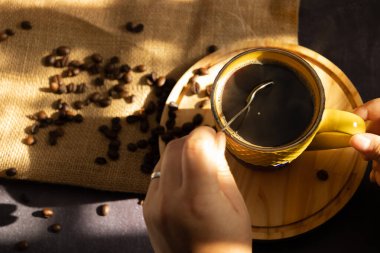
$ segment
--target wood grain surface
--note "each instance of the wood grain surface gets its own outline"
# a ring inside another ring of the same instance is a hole
[[[287,238],[304,233],[324,223],[342,209],[352,196],[358,187],[363,177],[368,162],[361,159],[360,155],[351,148],[322,151],[306,151],[297,159],[287,166],[277,169],[260,168],[256,166],[245,164],[226,151],[226,156],[232,172],[250,213],[252,226],[252,239],[269,240]],[[205,66],[209,67],[209,75],[201,76],[197,80],[203,89],[208,85],[212,84],[217,74],[224,64],[232,57],[248,48],[231,52],[227,50],[219,51],[202,59],[194,65],[181,77],[168,98],[167,103],[174,101],[180,105],[177,114],[176,124],[180,126],[185,122],[190,121],[195,113],[202,113],[205,117],[204,124],[215,126],[208,99],[204,92],[199,95],[194,95],[189,91],[188,82],[193,75],[194,70]],[[325,89],[326,99],[326,108],[340,109],[350,111],[362,103],[361,98],[354,86],[342,71],[331,62],[316,52],[298,45],[278,44],[267,42],[251,46],[255,47],[274,47],[288,50],[299,55],[309,62],[319,75]],[[328,179],[324,181],[318,179],[316,175],[319,170],[325,170],[328,174]],[[167,119],[167,107],[165,109],[160,123],[164,125]],[[160,146],[161,154],[165,145],[161,141]],[[201,101],[205,101],[205,107],[199,108]]]

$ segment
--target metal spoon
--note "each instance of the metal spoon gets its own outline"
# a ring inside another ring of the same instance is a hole
[[[248,109],[249,110],[251,104],[257,92],[274,83],[273,81],[267,81],[256,86],[251,92],[248,96],[246,100],[247,103],[245,107],[238,112],[234,117],[230,119],[227,123],[221,130],[222,131],[223,131],[233,123],[242,113]]]

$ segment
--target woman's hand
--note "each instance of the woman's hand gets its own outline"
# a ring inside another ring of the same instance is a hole
[[[152,180],[143,206],[144,216],[152,244],[155,251],[168,253],[173,252],[251,252],[252,243],[251,238],[251,224],[249,215],[243,199],[237,187],[224,155],[226,142],[224,133],[217,133],[210,127],[199,127],[186,137],[172,141],[167,145],[164,153],[154,171],[161,171],[161,177]]]
[[[369,122],[367,129],[367,133],[354,135],[350,141],[351,146],[358,150],[363,155],[366,160],[373,160],[373,165],[372,170],[370,174],[370,180],[380,185],[380,134],[380,98],[377,98],[366,103],[355,110],[355,113],[363,118],[364,120]]]

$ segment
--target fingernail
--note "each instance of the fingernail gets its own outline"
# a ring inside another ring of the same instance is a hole
[[[366,151],[370,147],[371,141],[372,140],[368,137],[364,135],[359,135],[359,134],[352,137],[354,138],[353,140],[355,147],[362,151]]]

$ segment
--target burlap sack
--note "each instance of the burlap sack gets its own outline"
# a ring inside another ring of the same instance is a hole
[[[10,167],[17,168],[18,174],[12,178],[54,183],[76,185],[104,190],[145,193],[149,182],[149,176],[140,172],[140,165],[145,151],[129,153],[126,148],[127,142],[134,142],[147,136],[140,133],[137,126],[127,126],[123,120],[123,128],[120,137],[122,143],[119,161],[111,161],[105,166],[94,165],[95,156],[106,155],[108,142],[96,129],[102,124],[109,124],[112,117],[119,116],[124,118],[141,107],[150,91],[149,86],[139,84],[139,78],[144,74],[135,74],[135,81],[129,86],[130,92],[135,94],[137,98],[133,104],[128,104],[123,100],[114,100],[110,107],[103,109],[90,106],[81,111],[84,117],[83,124],[71,124],[64,126],[65,136],[61,138],[56,146],[49,146],[46,141],[48,129],[41,130],[37,137],[37,144],[29,147],[21,142],[26,135],[24,129],[34,123],[25,116],[44,109],[50,115],[53,111],[51,104],[59,98],[69,103],[79,99],[84,99],[88,93],[79,95],[70,94],[58,95],[46,92],[49,77],[55,74],[61,73],[61,69],[43,67],[40,59],[62,44],[72,48],[71,59],[83,60],[84,57],[96,52],[107,58],[114,56],[120,56],[122,62],[133,66],[144,63],[149,71],[156,71],[159,75],[179,74],[205,55],[206,48],[213,43],[224,50],[230,50],[249,46],[253,40],[268,39],[289,43],[297,43],[298,0],[288,1],[268,0],[214,1],[170,0],[163,1],[151,0],[126,1],[118,0],[80,0],[74,1],[64,0],[34,1],[10,0],[0,2],[0,29],[13,28],[17,34],[0,44],[0,177],[6,177],[5,170]],[[143,33],[133,34],[125,31],[124,26],[127,21],[140,22],[145,25]],[[34,28],[28,31],[20,29],[19,23],[24,20],[30,20]],[[69,80],[75,83],[91,81],[86,73]],[[93,91],[100,88],[89,87]]]

